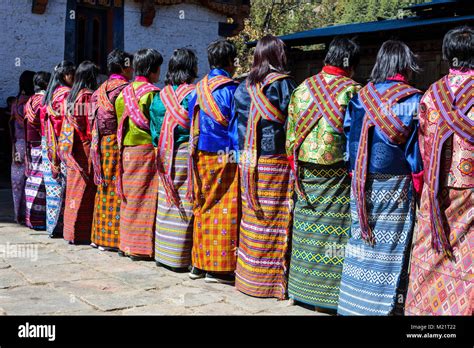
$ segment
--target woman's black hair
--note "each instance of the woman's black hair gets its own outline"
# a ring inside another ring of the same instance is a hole
[[[236,47],[233,43],[228,40],[223,39],[219,39],[209,44],[207,48],[209,64],[211,69],[217,68],[220,69],[228,67],[233,65],[234,61],[237,56],[237,51]]]
[[[247,79],[251,85],[263,82],[265,78],[272,70],[280,73],[287,73],[286,70],[287,60],[284,41],[272,35],[267,35],[258,41],[255,51],[253,64],[251,70]]]
[[[329,48],[324,60],[324,64],[338,67],[344,69],[356,68],[359,63],[360,57],[360,46],[352,39],[339,37],[335,37],[330,44]]]
[[[123,72],[126,68],[132,67],[133,61],[133,55],[120,49],[115,49],[109,53],[107,59],[107,67],[109,74],[119,74]]]
[[[62,85],[66,85],[65,76],[75,73],[75,66],[72,62],[68,61],[63,61],[55,67],[50,79],[45,95],[42,101],[43,105],[47,105],[51,103],[54,92],[58,86]]]
[[[384,82],[388,78],[399,74],[408,77],[410,73],[419,73],[420,68],[417,62],[417,57],[404,42],[396,40],[390,40],[385,42],[384,42],[379,50],[376,58],[376,62],[372,70],[370,80],[374,83]]]
[[[457,69],[463,71],[474,69],[474,29],[468,26],[461,26],[448,31],[443,40],[443,48],[442,46],[443,57],[448,63],[450,68]]]
[[[175,50],[169,61],[168,67],[168,71],[166,75],[165,82],[166,85],[180,85],[184,83],[190,83],[197,77],[198,61],[196,54],[193,50],[186,48],[181,48]]]
[[[34,91],[37,93],[41,91],[45,91],[47,89],[51,76],[50,72],[40,71],[35,74],[33,79],[34,83]]]
[[[20,76],[19,81],[19,91],[18,96],[19,96],[23,93],[28,96],[30,96],[34,94],[34,85],[33,80],[35,73],[34,71],[24,70]]]
[[[74,83],[69,94],[67,99],[68,105],[72,105],[75,101],[79,93],[82,89],[86,88],[93,91],[97,89],[98,85],[97,81],[99,70],[97,66],[93,62],[85,60],[78,67],[75,73]]]
[[[141,49],[134,54],[133,59],[133,65],[135,76],[143,76],[148,77],[152,73],[156,73],[162,64],[163,62],[163,58],[161,54],[157,50],[147,48],[149,49]]]

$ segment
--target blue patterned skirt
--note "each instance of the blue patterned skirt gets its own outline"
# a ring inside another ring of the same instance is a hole
[[[384,174],[369,174],[366,183],[366,195],[369,224],[374,234],[376,243],[373,247],[368,245],[361,239],[360,226],[354,197],[351,195],[351,207],[352,215],[351,236],[346,248],[340,290],[338,314],[343,315],[389,315],[402,313],[406,294],[408,261],[414,223],[414,200],[411,176],[396,176]]]
[[[46,149],[46,141],[44,136],[42,139],[42,159],[44,179],[46,191],[46,229],[50,236],[62,236],[63,230],[64,197],[66,184],[66,169],[63,163],[61,163],[61,173],[55,180],[52,176],[51,163],[48,157]]]

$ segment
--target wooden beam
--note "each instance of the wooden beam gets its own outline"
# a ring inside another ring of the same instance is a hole
[[[151,26],[153,23],[154,18],[156,13],[155,7],[154,0],[143,0],[142,2],[141,15],[141,25],[147,27]]]
[[[32,13],[39,14],[44,14],[48,3],[48,0],[33,0],[32,3]]]

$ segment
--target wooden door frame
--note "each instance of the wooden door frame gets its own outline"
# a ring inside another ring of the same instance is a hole
[[[107,36],[105,39],[107,43],[107,53],[115,48],[124,49],[124,1],[119,1],[115,0],[111,2],[114,4],[108,8],[105,8],[108,21]],[[71,13],[77,14],[77,0],[67,0],[66,16],[65,21],[65,32],[64,59],[72,62],[76,62],[76,19],[71,17]],[[88,5],[80,5],[84,7]]]

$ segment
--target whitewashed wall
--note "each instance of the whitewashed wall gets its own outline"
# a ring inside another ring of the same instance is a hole
[[[66,6],[66,0],[59,0],[49,1],[45,13],[41,15],[31,13],[32,0],[0,0],[0,106],[5,106],[7,96],[18,94],[18,80],[21,73],[25,70],[41,71],[39,70],[51,71],[54,66],[64,58],[64,41]]]
[[[209,69],[207,58],[207,45],[212,41],[218,38],[218,22],[226,22],[226,17],[211,11],[204,7],[191,4],[184,4],[168,6],[156,6],[156,14],[152,26],[148,27],[144,27],[140,25],[140,5],[130,1],[126,1],[124,12],[124,28],[125,50],[132,53],[141,48],[156,48],[164,57],[164,62],[162,67],[162,71],[158,85],[162,85],[166,74],[169,57],[172,55],[173,50],[177,48],[186,47],[194,49],[198,55],[199,63],[199,77],[205,76]]]

